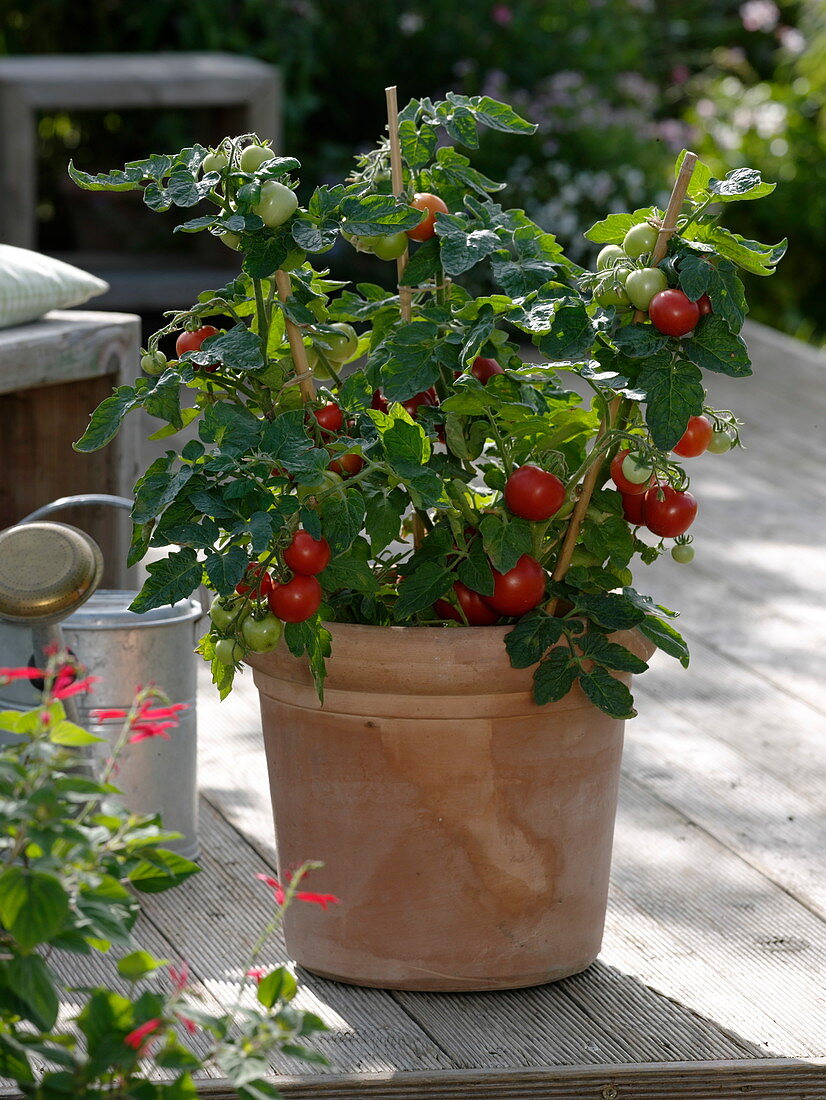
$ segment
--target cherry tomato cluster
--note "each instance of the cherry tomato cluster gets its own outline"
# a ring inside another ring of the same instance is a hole
[[[501,617],[519,617],[538,606],[545,597],[547,577],[545,570],[537,560],[528,554],[523,554],[513,568],[503,573],[493,568],[494,590],[490,595],[481,594],[471,589],[458,580],[452,585],[457,607],[443,599],[436,601],[433,611],[441,618],[462,622],[462,614],[469,626],[488,626],[498,622]]]
[[[179,360],[187,353],[200,350],[203,343],[210,337],[217,335],[219,331],[216,327],[209,325],[204,325],[195,330],[185,330],[177,337],[175,349]],[[218,363],[204,365],[203,370],[208,373],[216,372],[219,368]],[[192,364],[194,370],[198,370],[198,364]]]

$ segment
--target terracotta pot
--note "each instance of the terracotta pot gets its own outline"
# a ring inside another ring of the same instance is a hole
[[[599,712],[577,687],[561,702],[540,708],[531,699],[532,670],[511,669],[502,640],[511,627],[443,628],[380,627],[332,623],[333,649],[322,707],[304,660],[293,658],[282,644],[274,653],[250,656],[260,697],[281,873],[311,858],[325,862],[307,888],[337,895],[342,902],[326,909],[296,902],[286,914],[285,933],[290,957],[317,974],[354,984],[412,990],[465,991],[520,987],[550,982],[585,969],[599,953],[604,922],[624,723]],[[615,638],[644,657],[651,652],[640,635],[628,633]]]

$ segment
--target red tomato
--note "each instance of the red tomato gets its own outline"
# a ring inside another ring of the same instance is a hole
[[[316,539],[304,529],[298,529],[295,534],[290,544],[285,550],[283,556],[285,564],[295,574],[306,576],[313,576],[323,571],[329,563],[331,554],[330,546],[325,538]]]
[[[676,490],[669,486],[655,486],[647,491],[644,498],[645,522],[649,530],[661,537],[673,538],[684,533],[692,524],[696,516],[698,507],[696,499],[690,492]],[[658,499],[658,493],[663,493],[663,499]]]
[[[524,553],[513,568],[504,574],[494,569],[494,595],[481,597],[484,603],[499,614],[505,616],[521,616],[535,607],[544,599],[546,583],[546,573],[538,561]]]
[[[673,448],[673,452],[683,457],[694,457],[698,456],[706,451],[712,438],[713,432],[713,427],[710,421],[704,416],[691,416],[685,431],[679,442]]]
[[[610,470],[610,475],[616,486],[624,495],[631,495],[644,494],[653,483],[653,478],[641,483],[630,482],[623,473],[622,465],[625,458],[630,452],[627,448],[617,452],[611,463]]]
[[[213,326],[206,325],[194,331],[185,331],[180,334],[176,341],[176,355],[180,359],[188,352],[199,350],[204,341],[209,337],[216,335],[219,330]]]
[[[638,493],[632,494],[621,492],[622,504],[624,516],[629,523],[635,526],[639,526],[645,524],[645,496]]]
[[[414,209],[427,213],[420,223],[412,229],[406,231],[408,237],[413,240],[421,242],[431,239],[435,234],[435,213],[448,213],[448,208],[441,198],[431,193],[416,193],[411,204]]]
[[[236,585],[235,591],[240,595],[244,595],[252,591],[257,598],[262,598],[268,595],[272,586],[272,579],[270,575],[261,564],[250,563],[247,567],[245,578]]]
[[[332,433],[340,431],[343,426],[344,420],[343,414],[341,408],[333,402],[329,402],[320,408],[313,409],[313,415],[323,430]]]
[[[371,404],[371,408],[386,413],[388,412],[388,402],[380,391],[378,390],[373,393]]]
[[[364,460],[362,456],[354,452],[346,452],[334,458],[330,463],[328,468],[345,478],[358,474],[364,466]]]
[[[275,583],[268,597],[269,607],[275,616],[285,622],[302,622],[311,617],[318,609],[321,603],[323,592],[321,586],[315,577],[296,574],[291,580],[283,584]]]
[[[709,295],[705,292],[697,301],[697,305],[701,316],[707,315],[713,313],[712,304]]]
[[[696,326],[700,316],[700,310],[696,302],[692,302],[681,289],[667,289],[655,294],[649,303],[648,312],[653,325],[662,333],[674,337],[680,337],[692,331]]]
[[[504,374],[504,370],[496,360],[492,358],[482,357],[477,357],[474,361],[471,367],[470,373],[480,381],[483,385],[487,385],[490,378],[496,375]]]
[[[528,464],[517,469],[509,477],[505,485],[504,496],[506,505],[513,514],[532,521],[540,521],[547,520],[559,510],[565,499],[565,486],[558,477],[534,465]]]
[[[418,409],[422,406],[437,406],[439,403],[437,394],[434,388],[431,387],[427,390],[419,393],[402,403],[403,408],[408,412],[412,419],[417,419]]]
[[[453,585],[453,590],[466,618],[468,624],[472,626],[481,626],[492,625],[498,621],[499,615],[485,604],[482,597],[458,580]],[[438,600],[434,605],[434,610],[443,618],[447,618],[462,622],[460,613],[454,606],[444,600]]]

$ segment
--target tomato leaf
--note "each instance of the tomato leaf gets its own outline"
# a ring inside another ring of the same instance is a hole
[[[440,249],[441,261],[446,274],[455,277],[469,270],[479,262],[500,247],[499,237],[490,229],[474,229],[465,216],[442,214],[438,215],[435,225],[436,234],[441,242]]]
[[[577,593],[575,597],[576,609],[599,625],[609,630],[619,630],[628,629],[637,625],[645,618],[645,613],[626,596],[613,593],[601,594],[585,594]]]
[[[629,719],[634,717],[637,713],[633,706],[633,699],[628,688],[603,667],[596,666],[589,672],[579,671],[579,684],[592,703],[608,715],[617,719]]]
[[[623,646],[610,641],[602,634],[592,629],[578,642],[582,655],[595,663],[608,668],[635,673],[641,673],[649,667],[644,660]]]
[[[201,583],[202,567],[194,550],[187,547],[164,558],[148,564],[147,569],[149,574],[141,590],[130,605],[130,610],[139,613],[168,604],[173,604],[190,596]]]
[[[618,330],[611,339],[614,345],[626,355],[632,358],[645,358],[653,355],[660,351],[666,345],[668,337],[661,333],[650,325],[632,323]]]
[[[364,496],[366,507],[365,528],[371,544],[373,555],[378,554],[399,536],[402,516],[407,506],[405,495],[401,490],[393,489],[387,492],[365,492]]]
[[[402,277],[402,285],[411,286],[418,286],[442,272],[438,238],[434,238],[421,244],[412,254]]]
[[[475,537],[470,542],[468,549],[468,556],[460,561],[457,567],[457,577],[465,586],[478,593],[489,596],[494,593],[494,580],[490,562],[484,549],[483,541]]]
[[[223,401],[208,406],[199,425],[199,437],[206,443],[213,443],[221,453],[236,456],[248,451],[258,442],[262,422],[243,407]]]
[[[687,194],[698,201],[703,201],[707,196],[707,186],[711,178],[711,170],[705,163],[698,159],[695,163],[693,171],[689,182]],[[688,150],[683,149],[676,159],[675,168],[675,180],[678,176]]]
[[[132,387],[125,386],[117,388],[111,396],[103,400],[92,413],[88,427],[80,439],[72,445],[75,451],[87,453],[100,449],[113,439],[117,433],[126,414],[139,405],[140,401],[136,397],[136,391]]]
[[[241,546],[233,546],[222,552],[215,552],[207,556],[204,566],[211,585],[220,595],[229,595],[244,575],[248,562],[247,552]]]
[[[207,338],[199,350],[186,354],[186,359],[201,365],[209,365],[215,363],[225,364],[236,370],[246,371],[259,369],[265,365],[259,337],[244,324],[240,322],[226,332]]]
[[[436,149],[438,141],[437,131],[431,126],[424,124],[418,127],[412,120],[402,120],[399,125],[399,134],[402,156],[412,170],[416,171],[427,166],[430,162]]]
[[[753,274],[764,276],[771,275],[787,250],[787,242],[786,238],[773,246],[747,239],[720,226],[714,225],[698,225],[692,228],[687,240],[708,243],[718,253]]]
[[[627,232],[633,225],[645,221],[657,213],[656,208],[651,207],[637,209],[632,213],[620,213],[612,214],[592,226],[584,235],[589,240],[598,244],[614,243],[621,244]]]
[[[500,572],[504,573],[514,568],[522,554],[530,554],[532,547],[532,527],[529,521],[515,517],[493,514],[483,516],[480,527],[485,551],[489,556],[494,567]]]
[[[359,236],[374,236],[397,232],[414,228],[421,221],[421,212],[412,208],[391,195],[349,195],[342,200],[340,211],[345,220],[343,228],[348,234]]]
[[[333,554],[343,554],[351,546],[363,527],[365,518],[365,501],[357,489],[349,489],[344,494],[343,500],[339,497],[324,501],[319,508],[324,536],[330,545]]]
[[[399,584],[397,601],[393,611],[393,616],[396,621],[407,619],[418,612],[430,607],[435,601],[445,595],[451,587],[455,577],[448,569],[434,562],[424,562],[414,573],[404,578]]]
[[[678,442],[684,432],[690,417],[701,413],[705,396],[700,370],[690,363],[674,361],[666,365],[644,363],[637,380],[638,387],[646,392],[646,421],[655,445],[664,451],[668,451]]]
[[[501,132],[510,133],[533,134],[537,128],[536,124],[529,122],[516,113],[509,105],[495,100],[487,96],[465,96],[449,91],[446,96],[447,102],[455,108],[467,110],[479,124]]]
[[[683,667],[688,668],[690,657],[687,644],[678,631],[669,623],[653,615],[647,615],[638,627],[641,633],[666,653],[678,659]]]
[[[721,317],[711,314],[701,318],[692,336],[681,343],[682,351],[688,360],[706,370],[734,377],[744,377],[752,374],[752,369],[747,348],[741,337],[735,333],[731,332],[725,320]]]
[[[710,179],[706,190],[720,202],[729,202],[741,200],[752,200],[764,197],[775,190],[776,184],[763,181],[760,171],[749,168],[740,168],[729,172],[722,180],[714,178]]]
[[[541,660],[534,673],[533,684],[533,695],[537,704],[542,705],[560,700],[566,696],[571,689],[576,678],[578,666],[569,648],[565,645],[554,647],[546,658]]]
[[[562,619],[550,616],[543,609],[538,608],[522,616],[505,639],[505,645],[513,668],[526,668],[538,662],[546,651],[560,639],[565,624]]]
[[[563,302],[556,311],[551,332],[533,339],[537,346],[551,361],[558,361],[576,359],[590,356],[595,334],[593,325],[583,302],[572,299]]]
[[[306,653],[319,699],[323,704],[324,696],[324,684],[326,677],[326,667],[325,660],[331,654],[331,634],[322,624],[320,616],[317,614],[310,619],[299,623],[286,623],[284,631],[285,642],[293,655],[299,657]]]

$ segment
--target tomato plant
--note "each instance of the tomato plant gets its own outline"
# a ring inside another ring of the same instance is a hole
[[[504,494],[505,501],[511,512],[522,518],[534,521],[542,521],[551,518],[561,507],[564,502],[566,493],[564,484],[557,476],[534,465],[529,464],[521,467],[513,472],[505,483]]]
[[[426,192],[415,194],[411,203],[413,209],[422,212],[422,218],[418,225],[406,231],[408,237],[412,240],[422,242],[429,240],[435,235],[435,219],[437,213],[448,213],[448,208],[442,199],[436,195]]]
[[[251,134],[130,163],[126,171],[91,176],[70,168],[72,178],[89,190],[139,190],[151,209],[180,208],[179,230],[221,238],[237,262],[237,277],[165,316],[143,355],[143,374],[101,404],[76,449],[94,451],[113,437],[127,412],[139,408],[161,423],[158,438],[171,437],[136,485],[131,561],[164,545],[132,607],[138,612],[186,597],[204,581],[218,594],[200,650],[222,695],[229,691],[240,654],[274,642],[280,620],[290,652],[305,655],[320,690],[337,623],[441,629],[513,619],[506,646],[516,667],[537,666],[537,696],[546,700],[578,679],[590,693],[601,676],[598,704],[616,718],[631,714],[630,695],[615,675],[631,661],[594,639],[616,622],[633,625],[683,659],[686,648],[661,608],[634,589],[634,567],[669,551],[640,531],[678,540],[697,513],[681,460],[704,449],[721,452],[735,442],[737,417],[712,405],[720,376],[748,377],[748,351],[739,334],[745,309],[742,274],[770,275],[785,247],[752,241],[746,249],[717,224],[736,199],[756,199],[768,189],[756,171],[718,180],[710,169],[698,170],[663,238],[664,257],[655,248],[665,211],[653,206],[608,214],[586,233],[598,254],[593,272],[567,260],[552,227],[538,226],[452,145],[476,148],[481,127],[516,136],[534,128],[504,103],[452,94],[445,101],[413,100],[400,112],[401,174],[385,140],[359,155],[346,181],[316,187],[298,177],[300,165]],[[359,249],[366,276],[354,285],[338,278],[336,244],[342,237]],[[400,277],[382,263],[406,254],[411,256]],[[164,340],[176,341],[177,359],[163,360]]]
[[[329,544],[325,538],[315,539],[307,530],[299,529],[295,534],[291,542],[284,552],[283,557],[285,565],[295,574],[313,576],[322,572],[329,564],[331,553]]]
[[[695,457],[704,453],[712,441],[713,429],[711,422],[703,415],[690,417],[685,431],[678,442],[673,448],[674,453],[684,457]]]
[[[649,303],[648,310],[651,321],[660,332],[673,337],[681,337],[694,330],[700,317],[700,312],[696,302],[691,301],[683,291],[678,289],[667,289],[654,294]]]
[[[683,534],[692,524],[696,516],[698,508],[697,501],[689,491],[676,490],[669,485],[651,487],[646,491],[644,499],[645,523],[649,530],[661,537],[672,538]]]
[[[241,634],[244,645],[252,652],[259,653],[269,652],[276,648],[282,638],[283,626],[281,621],[270,612],[259,618],[251,616],[244,620],[241,630]]]

